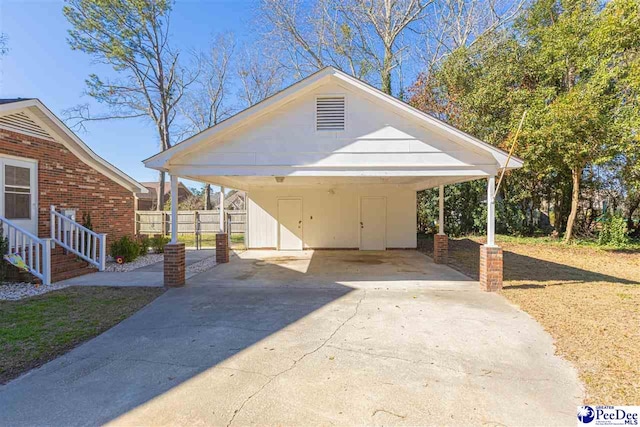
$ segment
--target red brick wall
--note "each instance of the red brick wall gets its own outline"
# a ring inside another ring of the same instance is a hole
[[[480,263],[479,280],[481,290],[493,292],[501,290],[503,285],[503,253],[501,247],[489,247],[483,244],[480,248]]]
[[[107,234],[107,251],[110,242],[124,235],[133,235],[135,231],[134,225],[134,198],[133,193],[92,168],[73,154],[63,145],[59,143],[0,129],[0,153],[25,158],[38,160],[38,190],[39,194],[38,205],[39,212],[38,233],[40,237],[50,237],[49,212],[50,205],[55,205],[58,211],[62,208],[76,209],[76,221],[82,223],[83,213],[90,213],[94,231]]]
[[[434,262],[438,264],[448,264],[448,235],[434,234]]]

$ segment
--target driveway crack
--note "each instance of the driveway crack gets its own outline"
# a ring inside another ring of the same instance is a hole
[[[237,416],[240,413],[247,403],[260,393],[265,388],[278,377],[294,369],[300,361],[322,349],[340,330],[343,327],[358,314],[359,308],[366,295],[366,290],[363,290],[363,294],[356,304],[353,314],[346,319],[317,347],[298,358],[293,361],[292,365],[274,375],[267,381],[255,392],[247,397],[238,408],[234,412],[231,418],[227,424],[227,427],[230,427]]]

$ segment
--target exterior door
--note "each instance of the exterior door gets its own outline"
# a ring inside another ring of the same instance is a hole
[[[38,202],[36,185],[37,181],[37,162],[25,159],[21,160],[11,158],[0,157],[0,192],[0,212],[2,216],[18,226],[36,235],[37,235],[37,202]]]
[[[278,199],[278,224],[279,250],[303,250],[302,235],[303,230],[302,225],[302,199]]]
[[[382,197],[362,197],[360,208],[360,250],[386,250],[386,198]]]

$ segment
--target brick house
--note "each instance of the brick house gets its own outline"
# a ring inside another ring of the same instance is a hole
[[[160,186],[159,182],[140,182],[147,190],[147,192],[141,192],[135,193],[136,201],[137,205],[136,210],[146,211],[157,210],[157,204],[158,190]],[[178,190],[178,202],[181,203],[194,194],[182,183],[179,183]],[[165,200],[170,200],[170,194],[171,190],[169,182],[165,182],[164,188]]]
[[[55,206],[55,211],[76,220],[77,226],[72,222],[66,224],[66,233],[73,229],[84,250],[100,252],[100,248],[91,248],[89,234],[82,235],[79,231],[89,215],[93,232],[106,235],[106,241],[101,248],[108,248],[110,242],[125,235],[133,235],[135,231],[134,202],[134,193],[147,191],[143,186],[97,155],[60,121],[46,106],[36,99],[0,99],[0,192],[0,209],[5,237],[8,232],[7,227],[14,226],[40,238],[53,238],[51,206]],[[54,241],[51,253],[50,279],[55,281],[83,274],[95,270],[88,262],[82,261],[82,256],[72,252],[80,247],[77,242],[66,250]]]

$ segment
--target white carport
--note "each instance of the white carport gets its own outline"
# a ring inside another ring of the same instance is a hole
[[[416,248],[416,191],[476,179],[488,179],[488,246],[494,247],[494,220],[493,197],[496,176],[507,164],[507,154],[332,67],[327,67],[265,100],[145,161],[146,167],[168,172],[172,178],[172,185],[177,187],[177,178],[181,177],[245,191],[248,196],[248,220],[247,244],[249,248],[296,249],[340,248],[361,249]],[[446,253],[446,237],[440,220],[440,238],[436,239],[436,261],[442,260],[438,253]],[[508,169],[521,167],[523,162],[511,158]],[[445,206],[440,203],[441,217]]]

